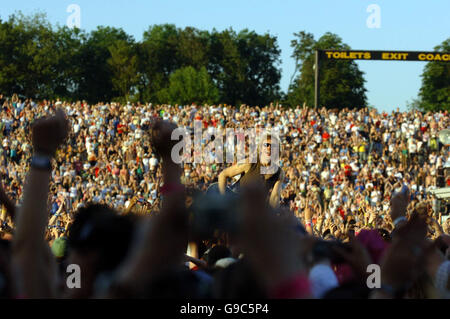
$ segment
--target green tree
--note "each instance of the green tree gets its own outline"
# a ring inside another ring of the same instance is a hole
[[[74,101],[79,99],[78,93],[79,91],[79,84],[82,80],[83,66],[80,62],[79,58],[83,42],[85,41],[86,35],[83,31],[77,28],[69,28],[66,26],[59,27],[55,33],[55,39],[59,54],[58,58],[55,62],[56,67],[53,77],[53,90],[55,97],[63,98]]]
[[[23,57],[25,54],[17,44],[19,33],[15,28],[13,18],[10,18],[9,21],[0,21],[0,88],[1,92],[10,95],[14,93],[24,93],[19,83],[18,79],[21,66],[19,64],[21,61],[20,57]]]
[[[178,29],[177,39],[178,38],[176,50],[176,61],[178,61],[178,65],[181,67],[191,66],[196,69],[199,69],[204,66],[206,67],[209,62],[209,40],[210,36],[209,32],[205,31],[201,31],[197,29],[191,27],[187,27],[184,29]]]
[[[180,67],[177,56],[177,50],[179,38],[178,29],[172,24],[153,25],[144,33],[142,43],[138,46],[139,66],[139,83],[138,85],[141,97],[145,100],[151,100],[155,102],[159,102],[158,97],[158,92],[167,87],[170,75]]]
[[[420,98],[414,98],[410,100],[412,101],[408,101],[406,102],[407,108],[410,111],[416,110],[420,110],[422,102]]]
[[[110,47],[114,45],[117,41],[124,41],[132,46],[134,39],[121,29],[100,26],[89,34],[83,43],[78,56],[78,62],[82,70],[78,87],[77,94],[80,99],[84,99],[90,102],[109,101],[122,94],[113,84],[114,73],[108,61],[111,57]]]
[[[434,61],[426,64],[422,77],[422,86],[419,93],[420,100],[420,108],[427,111],[450,110],[450,63],[446,62]],[[441,44],[435,47],[435,51],[450,53],[450,37]]]
[[[159,99],[174,104],[189,104],[194,102],[200,104],[207,103],[211,104],[217,102],[219,95],[218,89],[214,85],[205,67],[203,67],[197,71],[193,67],[189,66],[180,69],[171,74],[168,88],[162,89],[158,94]]]
[[[332,108],[361,108],[367,106],[366,90],[364,86],[365,81],[363,77],[363,72],[359,70],[358,65],[353,61],[337,60],[339,61],[323,60],[320,66],[320,105]],[[318,41],[315,41],[313,35],[304,31],[294,34],[297,38],[291,41],[291,46],[294,49],[292,57],[296,59],[296,71],[301,71],[290,86],[286,98],[287,104],[293,106],[303,104],[305,101],[308,106],[314,105],[315,50],[335,49],[346,50],[350,50],[349,46],[343,43],[342,39],[338,36],[329,32],[324,34]]]
[[[111,68],[113,75],[111,80],[114,88],[120,92],[120,97],[124,97],[129,100],[131,88],[137,84],[138,76],[137,70],[138,66],[137,61],[137,55],[134,46],[126,41],[122,40],[119,40],[109,47],[111,57],[107,61]]]
[[[280,97],[280,89],[279,82],[281,78],[281,72],[279,68],[281,61],[279,57],[281,52],[277,44],[277,38],[268,34],[259,35],[252,31],[245,29],[238,34],[237,41],[241,57],[244,62],[245,72],[245,83],[242,89],[245,103],[253,105],[267,105],[271,102]]]
[[[210,72],[214,81],[217,85],[220,91],[220,100],[225,103],[235,105],[242,103],[253,105],[265,105],[272,101],[280,96],[279,82],[281,77],[281,73],[279,67],[280,61],[279,57],[280,53],[277,42],[277,38],[268,34],[260,35],[246,29],[237,34],[231,28],[220,33],[214,30],[211,35],[210,50],[211,57],[210,64]]]
[[[214,29],[212,33],[210,42],[211,50],[210,64],[209,68],[213,80],[216,84],[220,93],[220,101],[227,104],[236,105],[243,100],[241,88],[244,85],[245,77],[243,62],[240,57],[240,53],[236,41],[237,34],[231,29],[229,29],[219,33]]]
[[[7,22],[2,22],[0,26],[0,87],[2,91],[8,94],[17,93],[28,97],[41,98],[48,98],[54,96],[53,87],[58,71],[57,65],[61,58],[62,53],[60,49],[57,45],[57,40],[50,24],[47,20],[45,14],[39,13],[29,16],[25,16],[20,12],[11,16]]]
[[[0,21],[0,91],[9,95],[16,93],[38,99],[57,97],[72,100],[86,100],[90,102],[109,101],[117,97],[123,97],[161,103],[178,100],[174,92],[182,94],[183,101],[187,103],[186,96],[199,101],[219,101],[234,105],[244,103],[252,105],[264,105],[280,97],[280,87],[279,50],[276,37],[247,30],[237,33],[231,29],[220,32],[199,30],[191,27],[179,28],[172,24],[153,25],[144,33],[142,42],[137,42],[121,29],[101,26],[89,33],[79,29],[71,29],[65,26],[53,28],[42,13],[26,16],[19,12],[5,21]],[[198,95],[190,92],[192,88],[200,90]],[[180,83],[181,79],[192,81],[186,84]]]

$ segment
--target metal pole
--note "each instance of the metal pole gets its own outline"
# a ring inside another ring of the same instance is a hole
[[[315,53],[315,92],[314,107],[317,109],[319,107],[320,95],[320,86],[319,88],[320,72],[319,68],[320,66],[320,54],[319,50],[316,50]]]

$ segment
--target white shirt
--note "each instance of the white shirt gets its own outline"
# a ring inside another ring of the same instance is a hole
[[[151,167],[153,168],[158,164],[158,160],[154,157],[150,158],[149,162]]]
[[[389,152],[392,153],[394,152],[395,146],[394,144],[390,144],[389,147]]]
[[[330,168],[333,169],[335,168],[338,163],[338,160],[335,158],[331,158],[330,161]]]
[[[416,153],[417,149],[417,145],[415,141],[411,140],[410,139],[409,148],[409,152],[412,153]]]
[[[359,166],[357,162],[352,162],[350,165],[353,171],[354,171],[358,172],[359,170]]]
[[[330,175],[328,170],[325,170],[321,172],[321,176],[322,180],[328,180]]]
[[[322,143],[322,137],[319,133],[318,135],[314,135],[316,136],[314,137],[317,144],[318,142],[318,144]]]
[[[77,188],[73,186],[71,187],[70,188],[70,197],[75,198],[77,197]]]
[[[436,159],[436,155],[430,154],[429,159],[429,163],[433,165],[434,163],[435,165]]]

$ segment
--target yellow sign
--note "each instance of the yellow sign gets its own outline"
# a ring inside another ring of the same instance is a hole
[[[345,52],[329,51],[325,51],[325,55],[326,54],[328,58],[341,59],[365,59],[370,60],[371,58],[371,53],[369,52],[358,52],[354,51],[350,52]]]
[[[378,60],[401,61],[437,61],[450,62],[450,53],[446,52],[436,52],[414,51],[356,51],[324,50],[324,57],[328,59],[332,59],[339,60],[343,59],[352,60],[358,59],[359,60]]]
[[[450,54],[442,53],[443,54],[438,53],[434,53],[426,54],[422,53],[418,55],[419,60],[424,61],[450,61]]]
[[[385,60],[407,60],[408,54],[408,53],[387,52],[383,52],[382,55],[382,59]]]

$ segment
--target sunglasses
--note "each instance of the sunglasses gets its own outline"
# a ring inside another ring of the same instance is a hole
[[[271,143],[264,143],[263,146],[266,147],[271,147]]]

